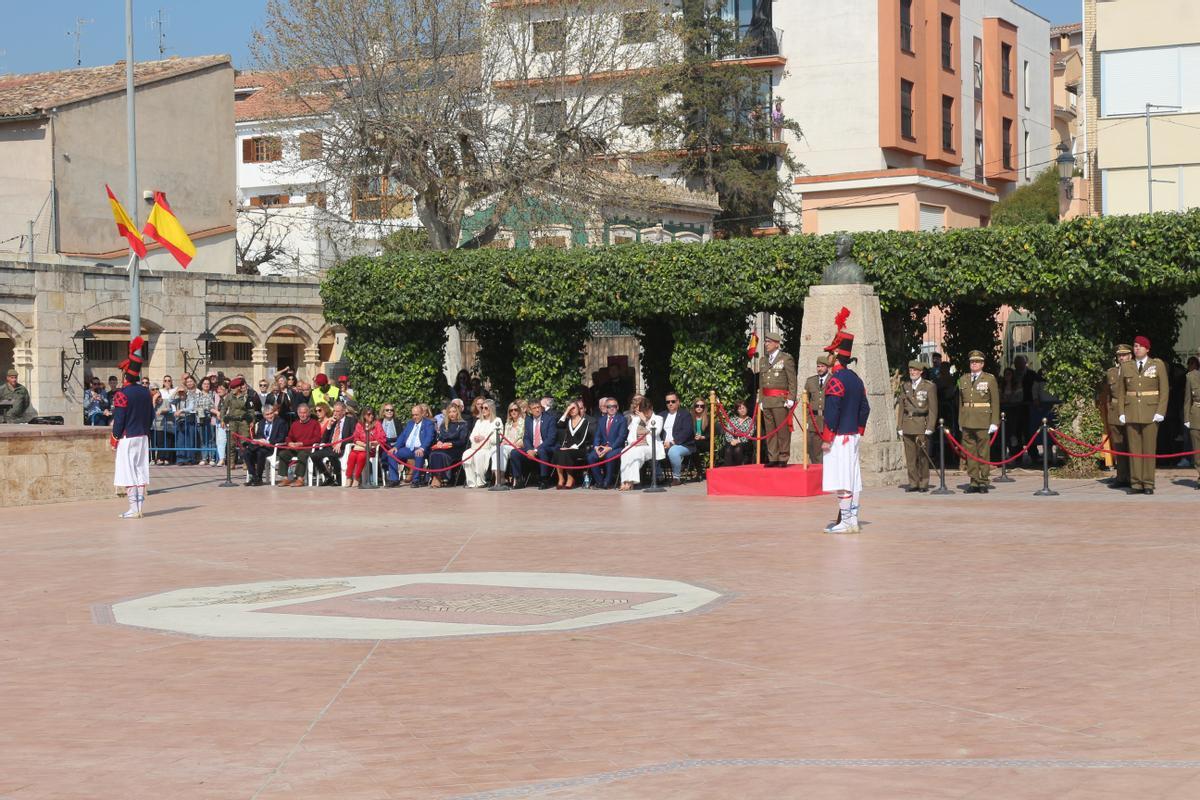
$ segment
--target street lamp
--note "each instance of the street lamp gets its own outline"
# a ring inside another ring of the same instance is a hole
[[[196,337],[198,357],[191,361],[189,352],[185,349],[181,349],[184,363],[184,375],[191,374],[192,368],[197,365],[208,363],[210,354],[211,345],[218,339],[210,330],[206,329]]]
[[[67,358],[65,348],[60,348],[60,380],[62,392],[65,395],[73,378],[74,371],[85,359],[85,342],[96,338],[88,328],[84,327],[74,333],[71,337],[76,356],[70,359]]]
[[[1074,175],[1075,165],[1075,157],[1071,151],[1071,147],[1065,142],[1058,144],[1057,150],[1059,154],[1056,160],[1060,181],[1067,189],[1069,198],[1071,195],[1070,184]]]

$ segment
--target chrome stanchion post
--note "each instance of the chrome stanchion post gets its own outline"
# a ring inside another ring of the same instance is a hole
[[[1043,464],[1043,484],[1042,488],[1034,493],[1034,496],[1057,496],[1059,493],[1050,489],[1049,484],[1049,470],[1048,421],[1043,417],[1041,425],[1041,433]]]
[[[1008,452],[1007,447],[1006,414],[1001,412],[1000,435],[1002,441],[1001,456],[1001,475],[993,480],[994,483],[1007,483],[1016,482],[1012,478],[1008,476],[1007,469]]]
[[[494,480],[494,485],[489,487],[488,491],[509,491],[512,489],[507,484],[503,482],[503,471],[500,467],[500,457],[502,442],[502,431],[498,429],[496,432],[496,444],[495,457],[493,466]]]
[[[224,458],[226,469],[226,477],[224,482],[218,485],[222,488],[227,488],[237,486],[232,480],[232,453],[233,431],[226,429],[226,438]]]
[[[938,423],[939,459],[938,469],[939,481],[939,487],[930,493],[936,495],[943,495],[954,494],[953,490],[947,488],[945,480],[945,439],[944,420],[939,418]]]
[[[657,441],[657,435],[655,430],[651,429],[649,434],[651,439],[651,486],[644,489],[643,492],[666,492],[665,488],[658,485],[657,480],[658,471],[657,460],[657,451],[656,447]]]

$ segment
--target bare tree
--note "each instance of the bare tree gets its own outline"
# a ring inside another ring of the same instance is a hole
[[[263,265],[275,265],[280,268],[289,267],[298,262],[298,256],[288,247],[288,241],[293,231],[291,225],[266,207],[252,207],[237,210],[237,233],[235,241],[237,274],[250,275],[259,275]]]
[[[663,184],[614,170],[611,156],[645,143],[623,115],[625,102],[647,102],[661,87],[660,66],[678,59],[679,44],[670,31],[670,18],[659,10],[647,11],[645,0],[564,0],[550,4],[471,0],[269,0],[263,27],[254,34],[253,49],[261,67],[283,76],[290,95],[324,118],[322,160],[333,194],[351,198],[380,183],[401,187],[436,250],[479,245],[491,239],[507,215],[517,214],[534,227],[539,208],[592,220],[600,209],[653,210]],[[464,243],[464,224],[470,216],[469,235]]]

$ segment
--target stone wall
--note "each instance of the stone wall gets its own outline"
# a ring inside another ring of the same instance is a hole
[[[284,326],[297,335],[304,354],[297,370],[310,377],[341,357],[338,347],[323,362],[318,343],[333,330],[325,321],[317,279],[204,274],[175,269],[142,272],[140,284],[143,333],[150,340],[150,356],[143,373],[155,380],[167,373],[179,380],[184,371],[186,352],[189,369],[195,370],[199,354],[197,338],[202,332],[233,329],[251,341],[252,362],[245,372],[253,380],[268,374],[268,339]],[[70,422],[82,421],[82,377],[88,366],[78,355],[80,345],[71,338],[76,331],[103,322],[129,320],[128,275],[124,269],[0,261],[0,337],[13,340],[13,363],[39,414],[63,415]],[[113,375],[113,364],[105,364],[102,369]]]
[[[109,433],[107,427],[0,425],[0,507],[41,504],[87,499],[100,499],[116,496],[113,484],[113,455],[108,445]]]

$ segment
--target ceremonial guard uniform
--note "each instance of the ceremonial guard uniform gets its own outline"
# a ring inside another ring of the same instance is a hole
[[[129,358],[120,365],[126,385],[116,391],[112,399],[113,418],[110,444],[116,452],[114,479],[114,485],[125,487],[130,509],[119,516],[126,519],[142,517],[145,491],[149,481],[149,438],[152,428],[154,412],[149,389],[140,385],[140,372],[143,359],[142,352],[144,341],[139,335],[129,345]]]
[[[991,435],[998,429],[1000,420],[1000,393],[997,380],[992,374],[981,371],[984,360],[982,351],[970,351],[968,359],[973,369],[977,364],[980,371],[970,371],[959,378],[957,386],[959,397],[959,422],[961,429],[963,450],[978,459],[987,460],[990,454]],[[990,465],[966,457],[965,469],[971,482],[966,493],[987,493],[990,486]]]
[[[823,455],[821,435],[824,423],[824,386],[829,374],[828,369],[831,360],[827,354],[817,358],[817,374],[807,377],[804,388],[809,404],[809,418],[806,422],[808,430],[806,443],[810,464],[821,464]]]
[[[1154,494],[1155,484],[1158,423],[1164,421],[1169,397],[1169,375],[1164,361],[1149,356],[1150,340],[1142,335],[1134,339],[1134,358],[1121,364],[1118,373],[1118,419],[1126,428],[1129,453],[1144,457],[1130,457],[1130,493]]]
[[[1200,370],[1193,370],[1187,374],[1185,381],[1185,389],[1183,409],[1184,425],[1190,432],[1191,451],[1200,451]],[[1190,457],[1196,470],[1200,478],[1200,454],[1194,454]],[[1196,489],[1200,489],[1200,481],[1198,481]]]
[[[228,453],[220,453],[221,458],[228,458],[232,453],[240,451],[240,445],[250,436],[251,424],[253,420],[253,410],[246,392],[244,378],[234,378],[229,384],[231,391],[222,399],[220,407],[221,421],[225,425],[228,436],[227,443]]]
[[[825,383],[824,426],[822,434],[824,456],[822,474],[823,491],[836,493],[839,510],[838,519],[825,528],[826,533],[859,533],[858,518],[862,485],[859,445],[870,413],[865,387],[860,377],[847,367],[852,359],[853,336],[844,329],[850,312],[844,307],[836,317],[837,333],[834,340],[826,349],[835,359],[832,371]]]
[[[1118,398],[1119,370],[1121,364],[1132,358],[1132,346],[1125,344],[1119,344],[1116,349],[1117,364],[1107,370],[1101,397],[1101,407],[1104,414],[1109,442],[1108,449],[1121,452],[1128,452],[1128,444],[1125,425],[1119,421],[1120,413]],[[1130,460],[1128,456],[1114,455],[1113,459],[1116,475],[1114,486],[1123,487],[1130,487]]]
[[[786,467],[790,456],[791,430],[792,426],[787,423],[796,399],[797,385],[797,370],[794,359],[779,347],[781,339],[779,332],[769,331],[764,336],[767,351],[754,362],[754,370],[759,376],[759,400],[763,416],[763,434],[774,432],[766,439],[767,467]]]
[[[923,377],[924,363],[912,360],[909,364],[910,380],[902,384],[901,393],[897,400],[897,429],[902,439],[908,474],[907,492],[927,492],[929,487],[930,459],[928,449],[929,437],[935,429],[938,411],[938,394],[936,384]]]

